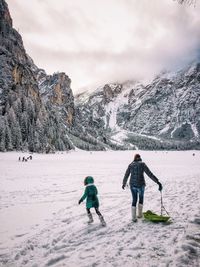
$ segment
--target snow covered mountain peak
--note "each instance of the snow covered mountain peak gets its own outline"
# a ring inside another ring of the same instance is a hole
[[[141,147],[141,143],[143,148],[172,148],[179,149],[197,146],[198,148],[200,131],[200,121],[199,117],[200,111],[200,66],[199,62],[195,62],[185,68],[176,72],[165,72],[160,74],[150,83],[146,85],[133,81],[120,84],[115,83],[102,86],[99,90],[92,93],[86,97],[84,103],[78,102],[77,107],[81,113],[87,112],[93,121],[99,120],[103,126],[106,133],[109,134],[111,139],[115,138],[115,134],[119,135],[120,130],[125,136],[124,144],[129,142]],[[159,144],[149,145],[149,139],[159,140]],[[81,118],[81,121],[84,125],[84,118]],[[145,136],[148,140],[144,140]],[[84,93],[81,97],[84,98]]]

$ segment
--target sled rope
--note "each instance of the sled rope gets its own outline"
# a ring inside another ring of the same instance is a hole
[[[163,202],[162,191],[160,191],[161,195],[161,215],[163,215],[163,211],[165,211],[168,216],[170,217],[169,213],[167,211],[164,206]]]

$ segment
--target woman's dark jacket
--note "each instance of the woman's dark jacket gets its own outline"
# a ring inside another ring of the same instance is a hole
[[[160,182],[159,181],[157,177],[152,173],[144,162],[140,161],[133,161],[128,167],[124,176],[123,182],[123,186],[125,186],[127,182],[129,176],[131,173],[130,181],[130,185],[136,187],[146,186],[145,185],[144,172],[156,183]]]

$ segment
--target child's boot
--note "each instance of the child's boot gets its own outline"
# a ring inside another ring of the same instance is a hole
[[[143,212],[142,214],[143,209],[143,205],[139,203],[138,206],[138,218],[142,218],[143,216]]]
[[[132,219],[133,222],[137,222],[136,213],[136,208],[137,207],[133,206],[131,207]]]
[[[106,223],[102,215],[99,215],[100,223],[101,221],[102,226],[106,226]]]
[[[88,217],[89,219],[88,224],[92,223],[94,221],[93,218],[92,214],[90,213],[89,212]]]

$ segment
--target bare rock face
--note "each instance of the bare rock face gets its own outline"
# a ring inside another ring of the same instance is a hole
[[[122,85],[120,84],[106,84],[103,88],[104,103],[108,103],[119,94],[122,90]]]
[[[0,24],[0,31],[5,34],[9,32],[12,27],[12,20],[6,3],[4,2],[6,1],[1,1],[0,4],[0,19],[1,17]]]
[[[20,92],[22,86],[26,86],[25,90],[26,96],[30,87],[35,91],[35,95],[39,94],[38,93],[37,83],[30,70],[30,63],[28,59],[24,49],[23,44],[21,37],[17,32],[17,31],[12,28],[12,19],[11,19],[7,4],[2,0],[0,2],[0,12],[1,16],[0,25],[0,32],[1,36],[0,41],[0,51],[1,63],[0,61],[1,69],[1,93],[6,92],[14,96],[15,95]]]
[[[69,77],[64,73],[54,73],[53,75],[49,75],[47,76],[45,72],[43,70],[39,70],[37,75],[37,79],[39,83],[39,89],[43,100],[46,105],[50,106],[61,113],[63,122],[69,126],[70,127],[72,127],[74,118],[74,97],[72,93],[71,86],[71,81]]]
[[[12,27],[12,21],[7,4],[4,0],[0,0],[0,151],[11,150],[21,150],[21,149],[40,152],[47,152],[55,150],[65,150],[73,147],[67,136],[67,127],[72,126],[74,115],[73,93],[70,87],[70,79],[63,73],[58,73],[48,77],[45,72],[38,69],[34,64],[31,58],[27,55],[23,45],[22,39],[18,32]],[[43,91],[43,84],[45,84],[45,91]]]

